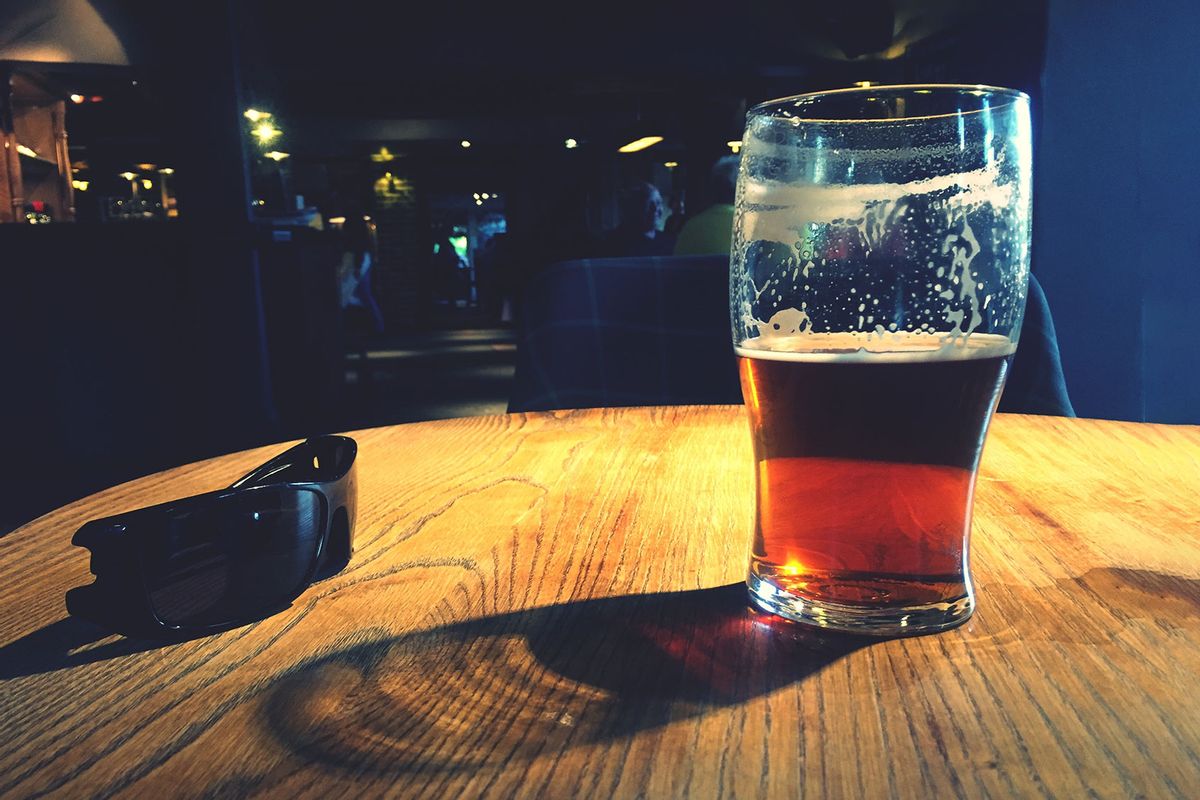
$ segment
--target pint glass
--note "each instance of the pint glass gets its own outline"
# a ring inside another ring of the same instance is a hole
[[[1028,96],[993,87],[929,85],[838,90],[771,101],[750,109],[742,146],[731,257],[730,303],[733,334],[756,459],[757,514],[748,579],[751,601],[762,610],[822,627],[878,634],[930,632],[964,622],[975,606],[967,551],[975,477],[988,426],[1016,348],[1027,294],[1030,239],[1031,146]]]

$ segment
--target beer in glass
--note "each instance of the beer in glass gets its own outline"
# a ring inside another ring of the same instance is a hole
[[[866,634],[934,632],[966,621],[975,606],[968,549],[974,483],[985,436],[1017,344],[1027,290],[1030,235],[1030,135],[1028,97],[1019,92],[986,86],[863,87],[765,102],[749,111],[741,155],[731,260],[730,296],[732,327],[756,460],[757,512],[748,579],[751,601],[762,609],[800,622]]]

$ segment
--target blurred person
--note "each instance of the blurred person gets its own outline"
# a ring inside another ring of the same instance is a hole
[[[384,330],[384,319],[380,308],[373,294],[371,282],[371,269],[374,261],[372,227],[360,214],[348,214],[341,231],[344,241],[344,252],[338,268],[338,278],[345,325],[352,334],[361,335],[370,332],[381,334]]]
[[[685,205],[683,194],[679,193],[668,206],[666,219],[661,228],[662,232],[676,240],[686,220]]]
[[[460,300],[465,300],[469,295],[469,277],[466,273],[466,263],[458,253],[454,243],[454,236],[452,232],[437,237],[436,250],[432,257],[432,264],[437,295],[440,301],[453,306]],[[468,284],[464,287],[464,278]]]
[[[511,265],[507,232],[500,232],[491,236],[475,253],[475,268],[478,304],[491,322],[502,322],[504,317],[505,291],[510,280],[506,274]]]
[[[730,250],[734,213],[735,188],[740,159],[738,155],[728,155],[717,160],[710,172],[709,183],[713,204],[686,222],[679,233],[674,249],[674,255],[728,254]]]
[[[671,255],[674,243],[673,237],[660,232],[665,216],[666,208],[662,195],[654,185],[646,182],[638,182],[623,189],[618,198],[619,226],[605,234],[598,243],[597,257],[660,256]]]

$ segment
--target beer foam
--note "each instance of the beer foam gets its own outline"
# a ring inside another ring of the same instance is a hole
[[[894,183],[850,185],[800,185],[746,179],[742,194],[744,235],[746,240],[773,241],[791,245],[796,241],[798,219],[810,225],[861,219],[871,207],[886,208],[918,196],[948,193],[954,211],[990,204],[994,208],[1005,208],[1010,205],[1014,186],[1000,182],[999,164],[992,164],[979,170],[942,175],[902,184]]]
[[[906,363],[972,360],[1008,356],[1016,350],[1016,343],[1005,335],[976,333],[968,336],[953,333],[901,332],[878,333],[852,332],[822,333],[801,333],[785,335],[764,335],[745,340],[734,350],[739,357],[810,363]]]

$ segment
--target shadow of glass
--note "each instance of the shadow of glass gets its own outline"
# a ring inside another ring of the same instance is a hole
[[[619,737],[744,702],[805,678],[845,655],[878,639],[820,634],[748,609],[743,584],[718,588],[574,602],[460,623],[406,636],[351,647],[302,664],[268,688],[264,708],[266,726],[283,744],[306,758],[355,772],[457,771],[520,760]]]

